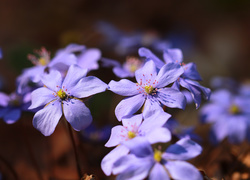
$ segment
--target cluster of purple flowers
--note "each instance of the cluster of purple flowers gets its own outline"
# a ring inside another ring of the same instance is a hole
[[[58,51],[53,58],[45,48],[35,51],[36,55],[28,55],[28,59],[36,66],[25,69],[17,79],[17,91],[9,96],[0,92],[0,115],[6,123],[15,123],[20,117],[22,111],[34,111],[33,126],[46,136],[50,136],[54,132],[59,120],[63,117],[69,122],[74,130],[79,131],[83,130],[90,125],[93,119],[90,110],[84,103],[87,98],[96,94],[108,90],[125,97],[115,108],[115,115],[122,124],[112,128],[110,137],[105,147],[116,147],[102,159],[101,167],[106,175],[116,174],[118,179],[143,179],[147,177],[151,179],[190,179],[199,180],[203,177],[194,166],[184,161],[198,156],[203,149],[187,135],[178,136],[178,141],[173,141],[172,136],[173,130],[166,124],[172,115],[167,111],[171,108],[185,109],[186,104],[190,101],[185,94],[182,88],[186,89],[191,96],[197,109],[200,105],[202,96],[209,100],[210,89],[202,86],[198,83],[201,79],[194,63],[184,64],[181,49],[163,49],[163,61],[145,47],[139,48],[139,58],[129,57],[123,65],[113,60],[102,58],[104,65],[114,67],[113,71],[119,78],[130,77],[135,77],[136,83],[126,79],[118,81],[111,80],[108,85],[95,76],[87,76],[88,72],[99,68],[98,62],[101,58],[101,51],[95,48],[87,48],[83,45],[71,44],[65,48]]]
[[[250,85],[248,84],[240,84],[236,87],[241,87],[236,89],[235,87],[236,82],[231,79],[227,78],[217,78],[212,81],[213,85],[216,89],[211,96],[210,102],[202,107],[201,112],[201,121],[205,123],[212,123],[211,132],[211,139],[213,143],[218,143],[227,138],[229,142],[234,143],[240,143],[246,139],[250,140],[250,136],[249,132],[250,126],[250,108],[249,110],[250,102],[250,93],[249,95]]]
[[[80,131],[87,127],[92,121],[92,117],[90,111],[84,104],[84,98],[89,97],[97,93],[103,92],[107,89],[108,85],[99,79],[93,76],[85,77],[90,70],[98,69],[98,65],[97,61],[101,58],[101,53],[99,49],[93,48],[87,49],[84,45],[71,44],[65,48],[60,50],[56,53],[55,57],[51,59],[50,54],[44,47],[34,52],[38,55],[28,55],[28,58],[35,66],[25,69],[17,79],[17,91],[8,96],[4,93],[0,94],[1,98],[0,107],[0,117],[2,117],[6,123],[15,123],[21,116],[21,111],[32,111],[36,113],[33,119],[33,125],[46,136],[51,135],[54,131],[58,122],[63,115],[75,130]]]
[[[132,54],[136,53],[137,49],[141,47],[147,47],[151,48],[156,51],[160,52],[164,49],[170,48],[171,44],[170,42],[160,36],[160,34],[153,30],[143,31],[138,31],[126,32],[119,29],[113,25],[109,23],[104,21],[101,21],[96,24],[96,29],[100,34],[104,36],[105,40],[105,46],[109,48],[108,49],[113,51],[118,55],[123,56],[127,56],[128,54]]]
[[[180,90],[180,86],[185,87],[191,94],[198,109],[201,102],[201,95],[208,99],[210,95],[210,89],[201,86],[197,81],[201,80],[200,76],[194,63],[182,64],[182,54],[180,49],[168,49],[163,53],[165,63],[162,61],[148,49],[144,48],[139,48],[139,54],[145,61],[143,65],[135,71],[134,75],[137,82],[135,83],[127,79],[123,79],[117,82],[112,80],[108,85],[110,91],[123,96],[128,96],[120,102],[115,109],[115,114],[118,120],[122,121],[122,125],[115,126],[112,129],[110,138],[105,146],[110,147],[116,146],[111,152],[104,157],[101,164],[102,168],[106,175],[116,174],[118,179],[143,179],[147,177],[151,179],[203,179],[200,173],[194,166],[184,161],[195,157],[201,153],[202,148],[187,136],[180,136],[178,141],[172,145],[171,140],[171,131],[167,128],[166,123],[172,115],[164,111],[169,108],[174,108],[185,109],[187,100],[185,95]]]

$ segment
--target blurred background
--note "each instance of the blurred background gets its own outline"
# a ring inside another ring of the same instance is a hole
[[[98,23],[107,22],[125,34],[132,34],[136,32],[149,33],[156,35],[169,43],[171,47],[183,49],[185,62],[195,62],[203,80],[202,85],[209,87],[209,83],[212,77],[217,76],[232,77],[240,81],[249,81],[250,75],[249,71],[250,65],[250,0],[211,0],[169,1],[163,0],[153,1],[99,0],[75,0],[71,1],[65,0],[57,1],[47,0],[39,1],[27,0],[23,1],[15,0],[0,0],[0,44],[3,54],[3,58],[0,62],[0,76],[2,84],[2,91],[9,93],[16,90],[15,79],[24,69],[32,65],[27,59],[27,54],[32,53],[34,49],[39,49],[43,46],[54,54],[58,49],[63,48],[70,43],[84,44],[88,47],[96,47],[101,49],[103,57],[107,57],[123,61],[113,50],[114,47],[105,45],[105,38],[98,29]],[[4,179],[15,179],[16,173],[20,179],[38,179],[37,170],[38,168],[44,179],[77,179],[77,175],[72,147],[63,122],[61,122],[52,136],[46,138],[31,126],[32,114],[25,114],[18,122],[12,125],[8,125],[0,121],[0,170]],[[103,157],[110,149],[104,147],[105,142],[98,144],[85,142],[78,143],[83,170],[89,174],[94,174],[101,179],[107,179],[100,169],[100,162]],[[100,95],[92,101],[97,102],[98,98],[102,98],[102,104],[96,103],[97,110],[92,113],[102,127],[106,122],[104,116],[108,122],[116,122],[113,111],[120,99],[108,100],[113,94],[106,91],[104,96]],[[115,77],[110,69],[95,71],[95,75],[107,83]],[[215,176],[214,171],[206,169],[202,163],[197,163],[204,171],[208,171],[208,175]],[[105,103],[109,104],[108,109],[102,108]],[[11,171],[12,167],[15,173]]]

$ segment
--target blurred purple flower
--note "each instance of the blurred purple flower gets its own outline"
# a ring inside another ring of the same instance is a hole
[[[98,93],[102,92],[106,90],[107,86],[104,82],[93,76],[85,77],[87,73],[87,69],[83,69],[75,65],[70,66],[64,81],[60,72],[55,70],[51,70],[49,74],[44,74],[41,79],[44,86],[33,91],[32,94],[32,103],[29,109],[31,109],[45,105],[45,107],[37,112],[34,116],[33,121],[33,126],[39,130],[46,136],[51,135],[54,131],[57,124],[63,114],[67,120],[75,130],[79,131],[87,127],[92,121],[92,117],[89,109],[85,105],[80,98],[85,98]]]
[[[57,55],[70,53],[69,54],[73,53],[75,54],[77,59],[76,64],[82,68],[84,69],[88,69],[88,71],[95,70],[99,68],[98,61],[99,60],[101,59],[101,52],[99,49],[95,48],[87,48],[83,45],[73,44],[69,44],[68,46],[63,49],[59,50],[56,54]]]
[[[132,57],[127,57],[126,61],[121,65],[118,61],[106,58],[102,58],[103,66],[106,67],[113,67],[113,72],[117,77],[121,78],[130,77],[134,77],[135,73],[135,71],[143,66],[144,62],[144,61],[136,57],[130,56]]]
[[[109,89],[115,93],[124,96],[130,96],[121,101],[117,106],[115,110],[115,115],[120,122],[122,118],[131,116],[139,110],[143,105],[145,103],[143,111],[143,117],[146,118],[157,112],[162,112],[163,110],[161,106],[162,104],[168,107],[173,108],[179,108],[184,109],[186,104],[186,100],[183,94],[177,90],[170,88],[166,88],[166,86],[175,81],[176,81],[183,72],[183,68],[179,64],[171,63],[164,65],[158,73],[155,64],[153,61],[147,61],[143,67],[139,69],[135,72],[135,77],[138,83],[134,83],[126,79],[123,79],[118,82],[112,80],[109,84]]]
[[[180,140],[175,144],[171,145],[167,148],[165,152],[162,152],[160,148],[153,150],[150,143],[146,139],[142,138],[137,138],[130,141],[123,143],[130,149],[130,154],[124,156],[119,159],[115,162],[112,170],[113,174],[117,175],[117,179],[124,179],[131,180],[140,179],[144,179],[147,177],[151,180],[165,179],[167,180],[174,179],[191,180],[189,179],[198,180],[203,180],[202,176],[198,170],[192,165],[184,161],[195,157],[201,153],[202,149],[198,144],[188,138],[184,138]]]
[[[227,77],[221,77],[217,76],[217,77],[212,78],[211,83],[210,81],[211,87],[212,88],[216,90],[219,89],[227,89],[231,91],[232,92],[237,93],[239,89],[238,87],[240,86],[239,82],[238,82],[235,80],[231,78]]]
[[[27,111],[30,104],[29,98],[27,101],[27,98],[24,96],[19,95],[16,93],[12,93],[9,95],[4,94],[6,93],[0,93],[0,118],[4,118],[3,119],[7,124],[11,124],[16,122],[16,121],[20,119],[22,111]]]
[[[17,87],[18,85],[17,92],[20,94],[28,93],[31,88],[32,90],[34,86],[40,86],[41,84],[41,76],[46,73],[49,73],[50,70],[53,69],[59,70],[62,74],[65,74],[68,68],[71,64],[76,64],[76,60],[77,60],[75,55],[71,53],[61,53],[56,56],[51,60],[50,59],[50,54],[45,48],[41,48],[41,50],[37,50],[34,52],[38,54],[38,58],[34,55],[28,54],[28,59],[35,65],[34,67],[26,68],[22,73],[17,79]]]
[[[116,54],[121,55],[125,55],[133,53],[135,53],[139,47],[151,47],[158,51],[162,51],[162,49],[168,48],[170,47],[170,43],[168,43],[165,39],[161,40],[158,33],[152,30],[144,32],[139,31],[131,32],[124,32],[116,28],[116,27],[109,23],[105,22],[98,22],[96,26],[96,30],[100,33],[104,35],[105,39],[106,43],[105,41],[106,47],[108,44],[109,49],[110,49],[114,50]],[[115,47],[114,49],[112,48]]]
[[[153,60],[155,63],[157,68],[159,69],[166,64],[171,63],[180,64],[183,68],[184,72],[177,81],[174,82],[173,88],[180,90],[180,86],[184,87],[184,88],[188,89],[191,94],[197,108],[200,106],[202,93],[206,99],[209,99],[211,93],[210,89],[202,86],[196,81],[198,81],[202,80],[196,68],[196,64],[192,63],[185,64],[181,61],[183,61],[183,57],[182,52],[180,49],[165,49],[163,55],[163,57],[164,61],[161,60],[148,49],[146,48],[140,48],[139,50],[139,54],[141,57],[145,57],[149,60]]]
[[[232,94],[230,91],[223,89],[224,90],[219,90],[215,92],[211,95],[211,102],[203,106],[201,110],[201,118],[202,122],[213,123],[211,131],[215,142],[219,142],[223,140],[226,136],[231,143],[239,143],[243,141],[247,137],[249,133],[248,129],[250,124],[250,108],[249,110],[250,102],[250,98],[245,98],[247,97]]]

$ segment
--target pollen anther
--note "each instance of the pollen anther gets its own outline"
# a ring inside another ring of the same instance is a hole
[[[58,97],[61,97],[59,98],[63,100],[66,99],[67,95],[65,92],[65,90],[64,92],[61,88],[57,93]]]
[[[128,138],[130,139],[132,139],[137,136],[136,135],[134,132],[130,131],[128,131]]]
[[[156,149],[154,152],[154,157],[155,161],[160,162],[162,158],[162,152]]]

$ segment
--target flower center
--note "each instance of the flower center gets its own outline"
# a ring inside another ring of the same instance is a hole
[[[143,93],[145,95],[153,95],[157,94],[157,91],[161,89],[156,88],[156,86],[158,82],[157,80],[152,81],[152,79],[151,78],[147,79],[146,79],[144,73],[143,76],[145,79],[143,80],[144,79],[140,79],[140,81],[135,85],[139,88],[136,89],[140,92],[138,93]],[[152,73],[151,76],[152,78]]]
[[[46,66],[50,61],[50,54],[45,48],[41,48],[41,50],[36,50],[34,51],[36,55],[30,54],[29,53],[28,58],[34,65],[38,66],[36,65],[42,66]]]
[[[176,63],[180,63],[178,64],[185,70],[187,70],[186,63],[182,62],[180,62],[177,60],[176,59]]]
[[[57,94],[60,98],[61,99],[63,100],[66,99],[67,95],[66,92],[61,89],[57,92]]]
[[[133,73],[138,69],[140,68],[142,64],[141,60],[140,60],[136,57],[127,57],[127,59],[125,63],[124,64],[124,65],[126,68],[127,69],[131,72]]]
[[[154,90],[154,87],[150,85],[148,85],[144,87],[145,91],[147,94],[151,94]]]
[[[22,103],[22,97],[14,93],[13,92],[10,96],[10,98],[9,105],[12,106],[17,107],[21,105]]]
[[[239,114],[240,113],[240,109],[237,105],[233,104],[233,106],[232,104],[229,110],[230,113],[233,114]]]
[[[137,136],[136,135],[134,132],[130,131],[128,131],[128,138],[130,139],[132,139]]]
[[[130,71],[133,72],[134,72],[139,68],[135,65],[133,63],[130,67]]]
[[[47,65],[47,62],[45,58],[41,57],[41,59],[40,57],[38,61],[39,63],[39,64],[43,66]]]
[[[155,150],[154,153],[154,160],[158,162],[160,162],[162,158],[162,152],[158,150]]]

